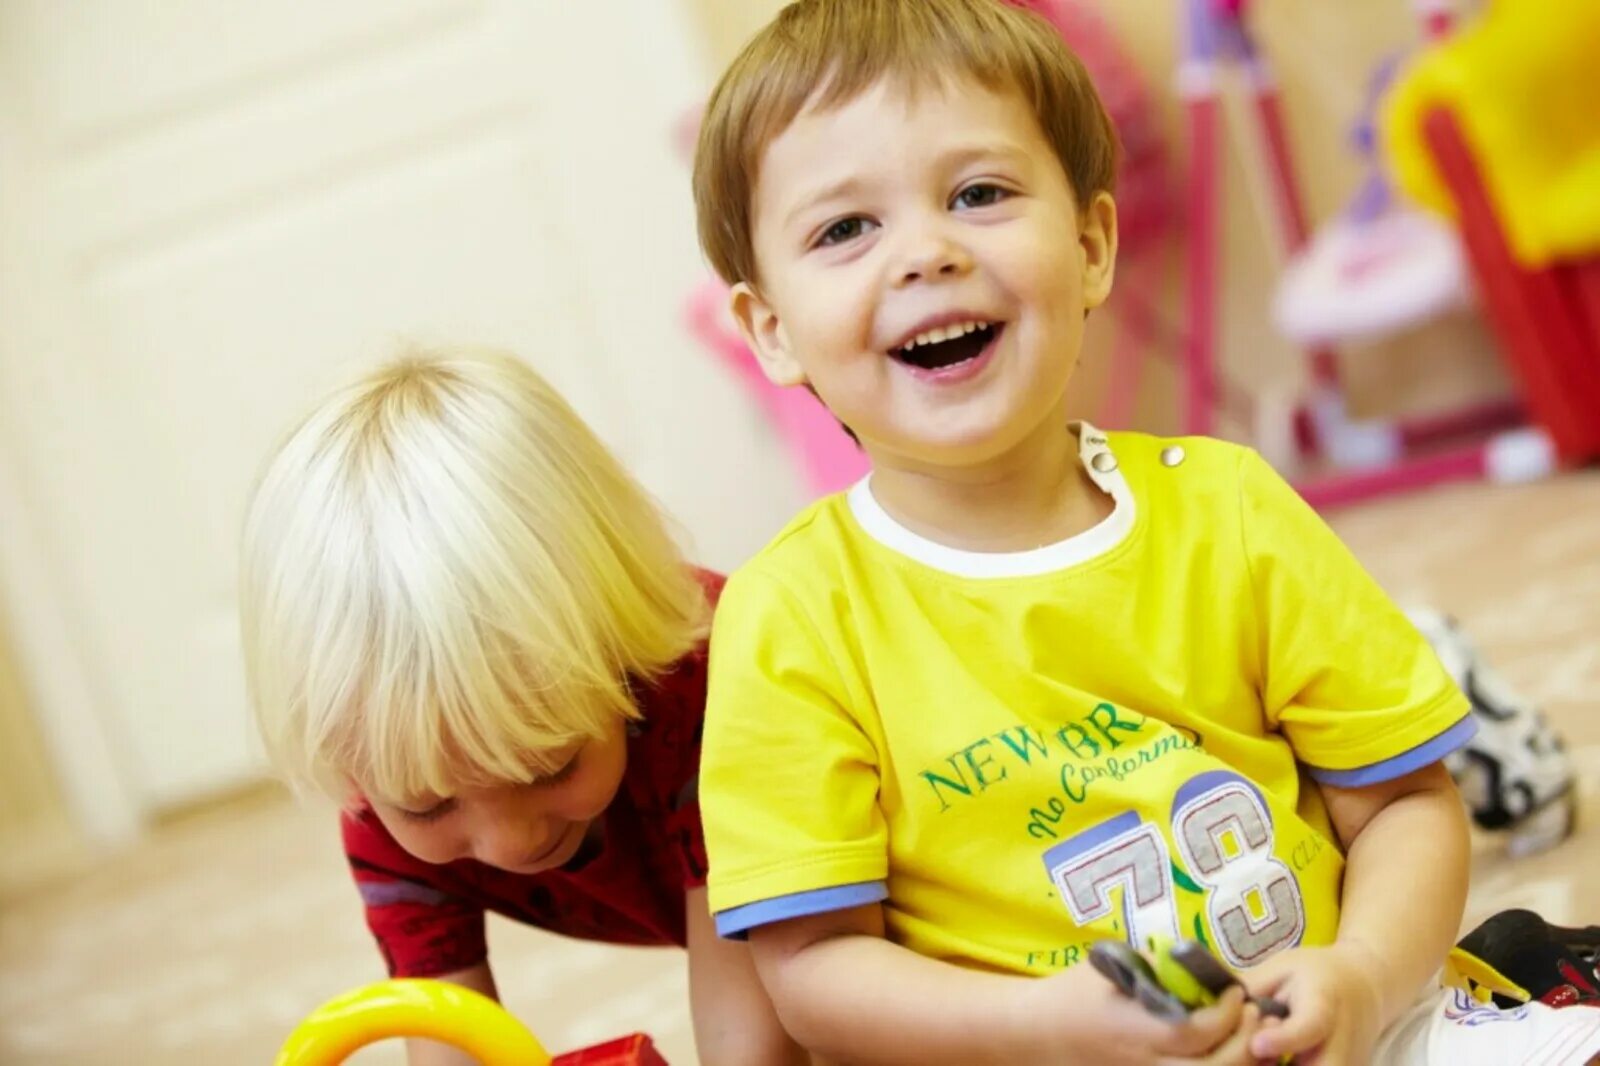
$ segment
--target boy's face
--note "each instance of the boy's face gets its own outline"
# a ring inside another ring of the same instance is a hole
[[[1065,172],[1029,109],[1018,95],[963,80],[917,94],[914,100],[884,81],[833,111],[804,110],[765,150],[752,206],[752,230],[761,284],[735,286],[733,311],[770,379],[785,385],[808,383],[880,465],[974,466],[1000,458],[1063,414],[1064,395],[1081,347],[1085,312],[1103,301],[1110,291],[1116,246],[1115,208],[1109,196],[1100,193],[1080,212]]]
[[[563,866],[578,852],[591,825],[611,803],[622,781],[627,755],[625,725],[619,720],[609,735],[574,747],[562,770],[531,784],[465,788],[448,797],[428,796],[393,798],[366,797],[375,814],[402,848],[423,861],[438,864],[469,858],[517,874],[535,874]]]

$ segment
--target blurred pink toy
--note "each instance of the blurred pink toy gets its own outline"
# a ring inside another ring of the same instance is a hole
[[[803,389],[777,387],[767,380],[727,315],[727,288],[716,279],[706,281],[692,293],[688,309],[688,322],[693,333],[744,381],[784,440],[790,445],[799,460],[808,488],[818,496],[846,489],[865,475],[870,467],[865,455],[816,397]]]

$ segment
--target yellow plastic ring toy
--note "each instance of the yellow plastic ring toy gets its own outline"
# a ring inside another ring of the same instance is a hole
[[[418,1037],[448,1043],[475,1057],[484,1066],[549,1066],[551,1059],[534,1035],[493,1000],[468,988],[446,982],[418,979],[393,979],[370,985],[333,998],[309,1015],[290,1035],[275,1060],[276,1066],[336,1066],[362,1047],[387,1038]]]

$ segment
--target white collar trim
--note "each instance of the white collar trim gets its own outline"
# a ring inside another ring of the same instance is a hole
[[[1092,481],[1115,502],[1112,513],[1091,528],[1059,542],[1020,552],[977,552],[949,547],[915,533],[890,516],[875,499],[870,488],[870,474],[848,490],[848,503],[855,520],[875,541],[920,563],[956,576],[974,578],[1011,578],[1043,575],[1078,565],[1102,555],[1121,543],[1134,527],[1135,503],[1105,434],[1085,422],[1077,424],[1080,442],[1079,458]]]

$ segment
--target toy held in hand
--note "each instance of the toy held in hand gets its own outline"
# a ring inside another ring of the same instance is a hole
[[[1155,1016],[1174,1022],[1182,1021],[1190,1012],[1215,1003],[1230,987],[1239,984],[1238,978],[1197,941],[1172,941],[1159,937],[1151,937],[1146,955],[1122,941],[1100,941],[1091,948],[1089,958],[1095,969],[1110,980],[1123,994],[1135,999]],[[1264,997],[1250,1000],[1264,1016],[1287,1017],[1289,1009],[1279,1001]]]

